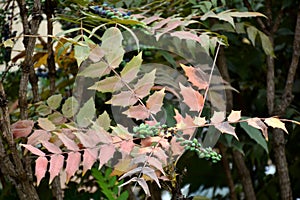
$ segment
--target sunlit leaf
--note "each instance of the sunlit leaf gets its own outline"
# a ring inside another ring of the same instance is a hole
[[[206,124],[206,120],[205,117],[195,117],[194,121],[193,122],[194,124],[198,126],[202,126]]]
[[[50,97],[47,99],[47,103],[50,108],[54,110],[58,108],[59,107],[62,100],[62,95],[60,94],[56,95],[54,95]]]
[[[20,145],[24,147],[31,152],[33,154],[40,156],[45,156],[45,153],[40,150],[37,148],[31,145],[22,144]]]
[[[268,135],[267,126],[260,120],[262,119],[256,118],[251,118],[247,119],[248,126],[249,125],[257,129],[260,129],[262,132],[266,140],[268,140]]]
[[[101,49],[103,50],[105,54],[105,58],[107,62],[110,67],[114,68],[118,67],[121,62],[123,59],[124,52],[125,52],[122,46],[122,42],[123,38],[121,31],[117,28],[115,27],[111,27],[105,31],[101,39],[102,39]]]
[[[121,112],[131,118],[133,118],[137,120],[145,120],[143,119],[149,118],[150,114],[149,110],[145,107],[139,104],[139,105],[135,106],[131,106],[126,110],[127,111]]]
[[[79,107],[78,101],[72,96],[73,97],[69,97],[65,102],[62,107],[62,112],[65,117],[70,118],[74,116],[77,111]]]
[[[116,76],[110,76],[112,77],[108,77],[102,80],[97,82],[92,86],[87,89],[96,90],[102,92],[102,93],[111,92],[111,93],[120,90],[123,85],[120,79]]]
[[[80,66],[82,62],[88,58],[89,57],[90,49],[88,46],[76,45],[74,45],[74,57],[76,58],[78,66]]]
[[[28,137],[27,144],[29,144],[34,146],[40,143],[40,141],[47,141],[49,140],[51,136],[47,131],[43,130],[36,130]]]
[[[186,76],[188,77],[188,81],[190,82],[200,90],[205,89],[208,87],[208,75],[201,70],[202,69],[191,67],[185,66],[184,64],[180,64],[184,71]]]
[[[107,163],[113,156],[116,150],[114,146],[115,145],[109,144],[105,144],[107,145],[102,145],[100,148],[99,156],[98,158],[100,163],[99,165],[99,169],[101,169],[103,165]]]
[[[289,132],[287,130],[284,123],[277,118],[273,117],[271,117],[264,120],[264,122],[269,126],[274,127],[272,128],[277,128],[281,129],[287,133]]]
[[[165,95],[165,88],[164,88],[159,91],[154,92],[148,99],[146,103],[146,105],[150,112],[154,114],[158,113],[160,111],[163,104],[163,100]]]
[[[37,186],[39,185],[42,178],[45,177],[46,171],[47,171],[48,161],[46,157],[40,157],[34,162],[36,162],[35,167],[35,175],[37,179]]]
[[[11,49],[14,45],[14,43],[12,39],[8,39],[4,41],[3,44],[5,48],[10,47]]]
[[[11,125],[11,130],[14,137],[14,138],[27,137],[31,132],[34,125],[34,122],[31,120],[21,120]]]
[[[182,96],[183,96],[183,102],[189,107],[191,111],[196,111],[198,112],[202,110],[204,105],[204,99],[202,95],[197,91],[195,90],[191,87],[186,87],[180,83],[179,84],[180,88]]]
[[[83,168],[83,172],[82,174],[84,175],[88,169],[89,171],[93,165],[96,161],[98,156],[98,149],[85,149],[83,155],[83,162],[82,160]]]
[[[154,85],[154,84],[156,69],[155,69],[150,72],[146,74],[141,78],[138,81],[136,85],[135,83],[134,90],[135,94],[141,99],[148,95],[149,95],[151,89]]]
[[[122,80],[128,83],[135,79],[140,69],[140,67],[142,63],[143,59],[142,58],[142,52],[141,52],[136,56],[135,56],[128,62],[120,73],[121,75]]]
[[[254,26],[249,26],[247,29],[247,33],[250,40],[253,46],[255,46],[255,42],[258,31]]]
[[[79,126],[82,127],[86,127],[90,125],[92,121],[95,116],[96,108],[95,110],[95,105],[93,97],[91,97],[80,109],[76,117],[76,121]]]
[[[49,183],[50,185],[53,180],[60,172],[63,167],[64,161],[64,156],[63,156],[59,154],[55,154],[51,156],[50,157],[50,162],[49,172],[50,174]]]
[[[62,133],[57,133],[58,136],[60,140],[61,140],[68,150],[75,151],[79,151],[79,148],[77,144],[71,139],[64,134]]]
[[[241,116],[241,111],[236,111],[232,110],[230,114],[227,118],[228,121],[231,122],[238,122],[236,121],[240,120]]]
[[[235,127],[231,126],[228,122],[221,122],[223,123],[219,123],[214,125],[216,129],[218,129],[221,133],[225,133],[229,134],[233,136],[238,140],[239,140],[235,132]]]
[[[52,131],[56,129],[55,125],[47,118],[39,118],[38,121],[38,125],[43,129],[47,131]]]
[[[225,113],[222,111],[215,111],[213,115],[210,120],[211,120],[212,125],[213,124],[217,124],[223,122],[225,119]]]
[[[43,141],[41,142],[46,149],[50,152],[56,154],[61,154],[62,152],[62,151],[59,147],[54,144],[47,141]]]

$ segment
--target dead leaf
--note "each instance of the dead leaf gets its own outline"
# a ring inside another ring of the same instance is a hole
[[[200,69],[198,68],[185,66],[184,64],[180,64],[184,71],[186,76],[188,77],[188,81],[190,82],[200,90],[205,89],[208,87],[208,74],[207,74]]]
[[[230,114],[227,118],[228,121],[231,122],[238,122],[236,121],[240,120],[241,116],[241,111],[236,111],[232,110]]]
[[[273,117],[271,117],[264,120],[264,122],[269,126],[274,127],[272,128],[277,128],[281,129],[287,133],[288,135],[288,132],[286,128],[284,123],[277,118]]]

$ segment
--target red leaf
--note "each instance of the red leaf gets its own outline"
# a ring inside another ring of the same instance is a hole
[[[44,177],[47,170],[48,161],[46,157],[40,157],[36,160],[35,171],[35,175],[37,178],[37,186],[39,185],[42,178]]]
[[[77,144],[72,140],[65,135],[61,133],[59,133],[57,134],[60,140],[61,140],[68,150],[75,151],[79,151],[79,148]]]
[[[100,147],[100,151],[99,156],[98,158],[100,162],[99,167],[99,169],[101,169],[103,165],[107,163],[113,156],[115,152],[115,148],[114,145],[103,145]]]
[[[148,99],[146,103],[147,108],[148,108],[151,113],[155,114],[160,111],[163,104],[163,100],[165,95],[165,88],[164,88],[159,91],[154,92]]]
[[[131,154],[130,153],[131,151],[135,145],[132,140],[123,140],[120,145],[120,149],[121,153]]]
[[[86,149],[84,150],[83,159],[83,174],[82,172],[83,176],[85,174],[87,170],[91,169],[91,168],[95,162],[97,158],[98,154],[98,149]]]
[[[39,156],[45,156],[45,153],[40,150],[37,148],[31,145],[22,144],[20,145],[24,147],[32,153]]]
[[[31,133],[34,123],[32,120],[23,120],[19,121],[11,125],[11,129],[12,133],[15,138],[26,137]]]
[[[49,140],[51,136],[50,135],[47,131],[43,130],[35,130],[28,138],[27,144],[30,144],[34,146],[40,143],[40,141],[47,141]]]
[[[202,110],[204,105],[204,101],[203,97],[199,92],[195,90],[191,87],[186,87],[180,83],[179,84],[180,88],[182,96],[183,96],[184,101],[189,107],[191,111],[196,111],[198,112]]]
[[[180,39],[193,40],[198,42],[201,43],[201,40],[197,35],[187,31],[174,31],[176,32],[172,32],[170,35],[174,37],[178,37]]]
[[[66,179],[66,183],[68,183],[70,179],[75,173],[79,168],[79,167],[81,160],[81,154],[78,152],[70,152],[69,154],[68,152],[68,157],[66,161],[67,165],[66,166],[66,172],[67,176]]]
[[[47,141],[43,141],[41,142],[46,149],[50,152],[56,154],[61,154],[62,152],[60,148],[52,143],[51,143]]]
[[[183,65],[185,64],[180,64],[180,65],[183,69],[185,71],[185,75],[188,77],[188,81],[190,82],[200,90],[205,89],[208,87],[208,75],[200,69],[198,68],[190,67]]]
[[[134,106],[130,106],[130,108],[122,113],[128,116],[128,117],[133,118],[139,120],[143,120],[147,118],[149,118],[150,114],[149,110],[143,106],[139,104],[140,105]]]
[[[59,173],[63,167],[64,162],[64,158],[63,156],[58,154],[55,154],[50,157],[50,166],[49,170],[50,176],[49,183],[50,185],[53,180]]]

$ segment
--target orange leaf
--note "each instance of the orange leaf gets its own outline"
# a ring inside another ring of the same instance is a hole
[[[183,96],[184,101],[189,107],[191,111],[195,111],[199,112],[203,108],[204,104],[204,99],[202,95],[197,91],[195,90],[191,87],[186,87],[180,83],[179,84],[180,88],[182,96]]]
[[[202,89],[206,89],[208,86],[208,79],[207,74],[200,69],[198,68],[190,67],[183,65],[185,64],[180,64],[180,65],[183,69],[184,70],[187,77],[188,77],[188,81],[190,82],[200,90]]]

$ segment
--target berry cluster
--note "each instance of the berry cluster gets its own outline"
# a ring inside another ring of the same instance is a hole
[[[133,128],[134,135],[133,136],[137,138],[143,138],[141,139],[149,137],[157,136],[159,132],[161,125],[160,127],[160,123],[155,124],[154,126],[150,126],[149,124],[145,124],[143,123],[138,126]]]
[[[196,138],[195,138],[192,140],[187,140],[181,137],[182,138],[177,138],[176,140],[178,143],[179,141],[181,146],[184,146],[185,150],[195,151],[199,158],[204,158],[208,160],[211,159],[213,163],[216,163],[221,160],[221,155],[214,151],[213,151],[211,147],[205,148],[203,148],[201,144],[200,144]]]
[[[135,20],[137,18],[132,17],[130,11],[124,12],[121,11],[113,7],[114,6],[110,6],[106,3],[104,3],[100,6],[96,5],[97,6],[91,6],[90,8],[92,12],[101,16],[102,17],[112,19],[133,19]]]

